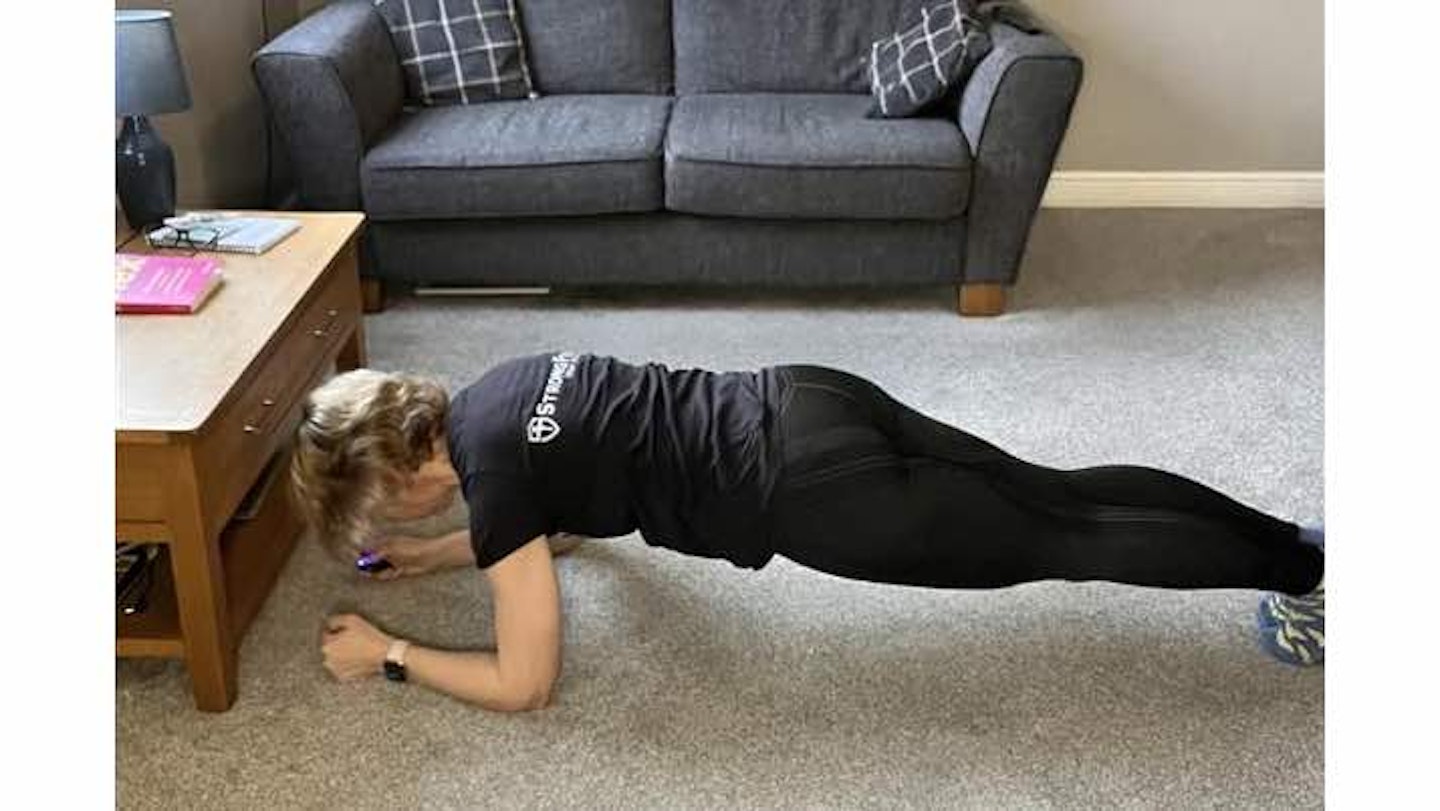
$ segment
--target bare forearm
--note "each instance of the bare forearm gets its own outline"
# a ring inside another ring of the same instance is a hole
[[[507,684],[502,676],[497,654],[490,652],[469,652],[445,651],[410,645],[405,657],[408,680],[487,709],[504,712],[517,712],[542,708],[549,702],[549,691],[533,687]]]
[[[437,568],[448,568],[471,567],[475,566],[475,557],[468,530],[460,530],[435,539]],[[585,541],[587,537],[565,533],[557,533],[549,537],[552,555],[558,557],[569,553]]]
[[[475,563],[474,551],[470,541],[470,534],[468,530],[460,530],[437,538],[437,555],[441,568],[473,567]]]

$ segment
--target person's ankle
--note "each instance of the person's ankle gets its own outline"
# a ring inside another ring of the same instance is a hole
[[[1325,543],[1324,524],[1316,524],[1314,525],[1300,525],[1298,534],[1300,542],[1319,548],[1323,551]]]

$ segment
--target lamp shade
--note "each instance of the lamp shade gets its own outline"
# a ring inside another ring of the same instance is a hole
[[[115,11],[116,103],[116,116],[148,115],[183,111],[190,107],[191,101],[183,66],[173,28],[170,11]]]

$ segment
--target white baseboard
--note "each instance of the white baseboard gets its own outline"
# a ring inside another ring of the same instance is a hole
[[[1042,201],[1043,207],[1058,208],[1324,208],[1324,172],[1127,172],[1055,171],[1052,176]]]
[[[552,290],[548,287],[484,287],[462,286],[416,286],[413,291],[416,296],[443,297],[487,297],[524,296],[548,296]]]

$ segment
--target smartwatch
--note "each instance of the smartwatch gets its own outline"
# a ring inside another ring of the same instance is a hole
[[[402,639],[396,639],[391,642],[387,650],[383,666],[385,676],[388,680],[396,682],[403,682],[407,681],[406,667],[404,659],[409,642]]]

